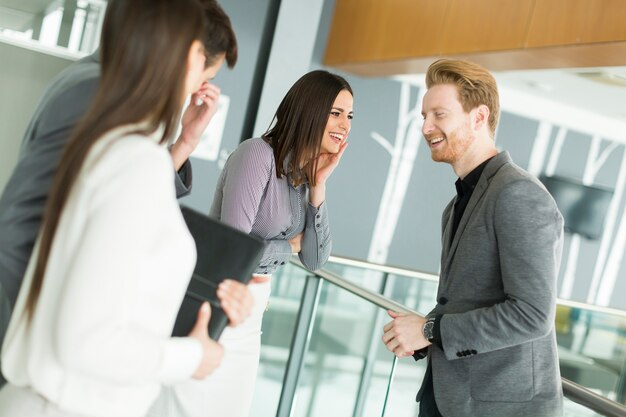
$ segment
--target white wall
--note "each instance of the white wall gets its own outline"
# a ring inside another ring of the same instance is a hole
[[[58,57],[12,45],[0,40],[0,101],[0,194],[3,190],[17,161],[20,144],[26,127],[45,88],[48,84],[59,72],[72,63],[71,59]]]

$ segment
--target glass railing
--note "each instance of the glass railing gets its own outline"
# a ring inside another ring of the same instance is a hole
[[[255,417],[272,416],[381,416],[385,406],[387,389],[395,364],[394,356],[389,354],[380,341],[381,331],[386,315],[386,308],[403,309],[400,305],[393,303],[377,294],[376,288],[369,291],[357,285],[353,289],[361,295],[367,293],[367,300],[355,294],[344,286],[339,286],[328,280],[320,278],[298,266],[291,264],[273,276],[273,292],[263,323],[261,361],[253,408]],[[371,299],[378,300],[385,308],[373,303]],[[417,383],[421,378],[416,374]]]
[[[561,373],[563,377],[594,391],[603,396],[623,404],[626,404],[626,312],[614,309],[606,308],[559,299],[557,303],[556,326]],[[332,257],[326,268],[357,284],[369,285],[377,273],[379,282],[386,281],[385,295],[392,299],[417,311],[429,312],[436,305],[437,275],[386,266],[381,266],[345,258]]]
[[[437,281],[432,275],[386,267],[374,269],[352,264],[348,265],[340,259],[334,257],[327,269],[314,274],[293,263],[274,275],[273,293],[264,319],[259,377],[253,407],[255,417],[320,416],[417,416],[417,404],[414,400],[425,370],[425,361],[414,362],[411,358],[398,360],[386,350],[380,339],[383,325],[390,320],[385,310],[428,312],[434,304]],[[619,397],[620,383],[593,388],[598,394],[595,400],[602,413],[595,414],[586,402],[592,401],[589,391],[576,385],[569,386],[564,383],[565,394],[584,405],[566,399],[566,416],[624,415],[625,409],[605,398]],[[596,370],[600,357],[588,339],[584,344],[577,340],[575,347],[582,345],[581,356],[592,352],[598,357],[592,362],[591,356],[586,356],[586,364]],[[590,329],[587,333],[593,337],[596,324],[603,323],[603,331],[618,329],[617,325],[600,321],[597,315],[583,322]],[[571,310],[567,316],[572,327],[581,319],[580,315],[572,317]],[[578,370],[578,362],[571,358],[567,365]],[[582,381],[598,381],[587,374]],[[615,407],[616,414],[607,413],[607,407]],[[624,373],[623,368],[618,374],[618,381]],[[595,311],[592,314],[609,314]]]

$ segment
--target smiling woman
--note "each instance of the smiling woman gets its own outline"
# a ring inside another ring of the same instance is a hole
[[[212,414],[234,417],[248,416],[254,388],[260,352],[260,331],[263,314],[269,298],[271,274],[280,266],[286,264],[293,253],[297,253],[305,266],[311,270],[320,269],[326,262],[332,249],[327,208],[325,202],[326,182],[338,164],[345,149],[353,115],[353,96],[351,87],[343,78],[325,71],[312,71],[301,77],[291,88],[281,102],[275,115],[275,123],[262,137],[246,140],[231,155],[218,182],[211,211],[213,216],[243,231],[264,239],[266,249],[250,286],[255,299],[255,310],[245,323],[235,329],[227,328],[220,340],[226,351],[235,353],[226,357],[216,374],[205,381],[193,382],[195,391],[205,404],[211,404]],[[179,400],[185,396],[185,387],[178,390]]]
[[[43,98],[35,116],[37,133],[27,133],[21,162],[27,159],[54,172],[52,183],[41,183],[31,171],[20,177],[20,190],[30,177],[28,196],[36,195],[46,202],[45,210],[29,203],[30,224],[44,218],[17,298],[2,350],[2,371],[8,382],[0,391],[0,415],[16,417],[70,417],[144,416],[164,384],[205,377],[217,366],[223,353],[219,345],[208,338],[207,325],[211,310],[202,308],[195,329],[186,337],[170,337],[172,326],[195,264],[194,243],[184,223],[176,198],[172,156],[164,145],[176,130],[185,97],[201,87],[207,58],[202,40],[206,27],[202,6],[194,0],[110,0],[104,21],[99,61],[80,62],[58,78]],[[23,212],[23,192],[1,200]],[[21,268],[9,255],[6,272]],[[69,108],[51,110],[54,103],[73,103]],[[87,102],[86,110],[73,104]],[[20,229],[29,234],[30,227]]]

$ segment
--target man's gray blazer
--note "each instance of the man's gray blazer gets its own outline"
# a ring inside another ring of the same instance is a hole
[[[22,142],[18,162],[0,198],[0,346],[4,337],[10,314],[13,307],[40,227],[45,204],[50,189],[53,176],[61,157],[63,148],[73,129],[88,107],[96,91],[100,77],[99,57],[97,52],[71,65],[58,75],[45,92],[30,122]],[[179,197],[190,192],[191,170],[188,160],[176,177],[176,190]],[[4,382],[0,376],[0,385]]]
[[[461,219],[457,231],[451,241],[454,200],[445,208],[442,219],[442,251],[440,280],[437,296],[438,304],[429,315],[442,314],[440,326],[443,350],[433,344],[429,349],[436,403],[443,416],[513,417],[554,416],[562,414],[562,392],[554,324],[555,316],[555,287],[561,257],[563,237],[563,219],[553,199],[539,181],[513,163],[508,153],[502,152],[487,163]]]

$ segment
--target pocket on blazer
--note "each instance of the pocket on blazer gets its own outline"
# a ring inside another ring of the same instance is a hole
[[[478,355],[470,359],[469,369],[470,373],[470,391],[473,399],[485,402],[524,402],[532,400],[534,394],[533,355],[531,342]]]

